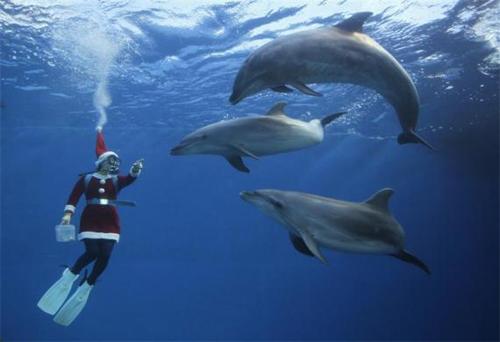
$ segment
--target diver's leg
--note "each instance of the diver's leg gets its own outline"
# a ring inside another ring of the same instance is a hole
[[[38,307],[42,310],[50,314],[55,314],[62,305],[70,293],[73,284],[77,279],[79,274],[83,268],[96,259],[99,253],[99,249],[97,240],[89,239],[84,239],[83,241],[85,245],[85,253],[79,257],[75,264],[72,268],[66,268],[63,273],[60,279],[55,282],[46,292],[38,302]]]
[[[72,296],[68,300],[54,318],[55,322],[62,325],[67,326],[72,323],[84,308],[88,299],[90,293],[94,286],[96,279],[105,269],[110,257],[115,241],[113,240],[100,239],[98,240],[94,240],[93,247],[97,245],[97,258],[90,276],[81,284]]]
[[[99,254],[99,248],[98,241],[100,240],[94,239],[83,239],[85,246],[85,251],[77,260],[71,270],[72,274],[79,274],[83,268],[95,260]]]
[[[100,276],[107,266],[114,246],[116,242],[114,240],[104,239],[100,239],[98,244],[99,250],[97,258],[92,271],[88,278],[87,277],[87,282],[91,285],[95,284],[96,280]]]

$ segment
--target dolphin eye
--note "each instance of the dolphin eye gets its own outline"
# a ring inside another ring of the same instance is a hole
[[[207,134],[203,134],[201,137],[202,141],[203,140],[207,139],[208,135]]]

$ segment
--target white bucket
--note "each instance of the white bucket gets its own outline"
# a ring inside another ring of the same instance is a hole
[[[68,225],[61,224],[55,226],[56,240],[56,241],[61,242],[75,241],[76,231],[75,226],[73,225],[68,224]]]

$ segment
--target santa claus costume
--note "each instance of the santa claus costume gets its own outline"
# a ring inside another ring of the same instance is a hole
[[[119,241],[120,233],[120,222],[116,206],[125,202],[117,202],[117,196],[120,191],[135,181],[139,173],[135,172],[131,169],[128,175],[124,176],[111,173],[104,174],[97,172],[83,176],[76,183],[65,207],[65,212],[73,214],[80,198],[84,193],[87,203],[87,205],[81,214],[79,240],[90,239],[102,239],[115,241]],[[118,159],[118,155],[112,151],[108,151],[105,145],[102,132],[98,132],[97,136],[96,149],[97,160],[95,163],[98,170],[101,163],[113,157]]]
[[[89,276],[85,277],[74,294],[64,305],[54,318],[57,323],[68,326],[82,310],[97,279],[106,268],[114,246],[120,237],[120,222],[116,206],[123,205],[134,206],[134,202],[117,200],[117,196],[121,190],[134,182],[141,172],[143,160],[136,161],[130,169],[128,175],[118,175],[120,160],[116,153],[107,149],[104,140],[103,131],[99,129],[97,133],[96,151],[97,159],[95,163],[96,167],[96,172],[83,175],[76,183],[71,193],[64,209],[63,224],[69,224],[72,216],[75,212],[78,201],[85,194],[86,205],[81,215],[78,239],[85,243],[85,252],[80,256],[72,267],[65,269],[61,278],[47,291],[38,304],[41,309],[50,314],[55,314],[69,294],[73,284],[84,267],[95,261],[93,269]]]

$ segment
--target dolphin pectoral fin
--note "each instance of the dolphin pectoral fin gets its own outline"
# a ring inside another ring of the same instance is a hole
[[[314,255],[309,249],[302,238],[294,234],[290,233],[289,232],[289,237],[295,249],[302,254],[314,257]]]
[[[404,250],[402,250],[395,254],[391,254],[391,256],[403,261],[414,265],[418,267],[428,274],[429,275],[431,274],[430,270],[425,263],[413,255]]]
[[[231,145],[232,148],[242,154],[255,160],[256,160],[260,159],[254,154],[249,151],[242,146],[238,145]]]
[[[284,93],[289,93],[294,91],[290,88],[284,85],[279,85],[281,86],[278,86],[270,88],[272,91]]]
[[[322,127],[324,127],[328,125],[330,123],[346,113],[347,112],[341,112],[337,113],[329,115],[326,116],[321,119],[321,123]]]
[[[356,13],[349,18],[344,20],[341,22],[335,25],[335,27],[339,28],[346,31],[353,32],[363,32],[363,25],[366,20],[374,13],[370,12],[358,12],[360,13]]]
[[[325,264],[328,264],[328,262],[324,256],[322,254],[319,248],[311,235],[306,232],[301,232],[300,234],[302,239],[310,252],[317,258]]]
[[[242,158],[240,156],[234,155],[233,156],[229,156],[225,157],[228,162],[236,169],[242,172],[249,173],[250,171],[243,162]]]
[[[397,140],[399,144],[416,143],[420,143],[432,150],[436,149],[413,131],[411,130],[402,133],[399,135]]]
[[[313,90],[303,83],[299,81],[294,81],[294,82],[289,84],[301,92],[307,95],[316,96],[321,97],[319,96],[323,96],[322,94]]]

